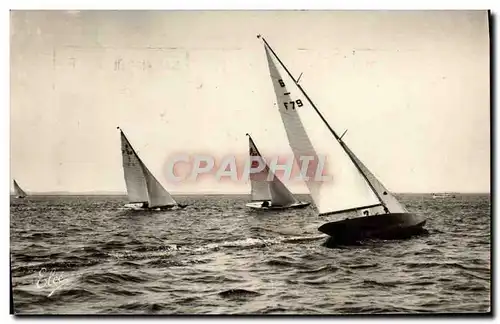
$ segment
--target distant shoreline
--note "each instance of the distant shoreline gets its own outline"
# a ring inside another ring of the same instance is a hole
[[[28,191],[28,196],[118,196],[127,196],[127,193],[118,193],[110,192],[112,193],[101,192],[91,193],[85,192],[81,193],[59,192],[36,192],[29,193]],[[432,194],[441,195],[445,194],[448,195],[492,195],[488,192],[403,192],[399,193],[392,193],[398,195],[434,195]],[[250,195],[250,193],[171,193],[171,195],[176,196],[229,196],[233,195],[235,196]],[[309,195],[309,193],[294,193],[297,195]],[[15,194],[11,192],[10,196],[15,196]]]

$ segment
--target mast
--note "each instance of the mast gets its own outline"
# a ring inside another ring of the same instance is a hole
[[[287,73],[311,105],[321,119],[339,143],[346,153],[352,162],[368,184],[370,188],[375,194],[377,198],[385,209],[387,208],[385,203],[366,176],[359,166],[345,147],[346,145],[337,134],[329,124],[304,90],[293,76],[285,65],[267,42],[263,36],[257,34],[257,38],[262,38],[265,45],[270,50]]]

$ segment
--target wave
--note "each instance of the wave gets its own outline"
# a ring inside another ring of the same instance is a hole
[[[141,277],[128,274],[121,273],[121,274],[110,272],[102,273],[83,274],[81,277],[80,282],[84,284],[92,284],[96,285],[103,284],[112,284],[110,283],[118,284],[131,283],[129,282],[136,283],[142,283],[147,281],[149,279]]]
[[[116,308],[109,308],[100,313],[125,313],[130,311],[134,313],[138,311],[146,313],[158,312],[162,310],[167,309],[168,304],[162,303],[153,303],[139,302],[135,301],[135,302],[118,305]]]
[[[302,273],[319,273],[324,272],[331,273],[336,272],[340,269],[338,267],[331,265],[326,265],[318,268],[316,268],[305,270],[300,270],[297,272]]]
[[[219,296],[223,298],[234,299],[238,299],[252,297],[261,295],[263,294],[254,291],[243,289],[229,289],[218,293]]]
[[[287,212],[283,217],[249,217],[244,205],[247,198],[199,198],[199,206],[181,214],[139,214],[124,216],[117,209],[127,198],[121,198],[111,203],[109,198],[53,198],[49,200],[25,201],[29,208],[11,208],[11,270],[15,313],[43,313],[172,314],[263,314],[411,313],[449,311],[473,312],[488,311],[491,297],[490,206],[479,207],[477,198],[464,196],[460,207],[453,202],[446,205],[433,201],[430,208],[424,198],[406,199],[410,209],[426,214],[431,221],[428,227],[433,236],[404,241],[363,242],[362,247],[348,247],[332,250],[322,246],[320,242],[329,236],[316,231],[318,218],[308,219],[300,210]],[[52,290],[50,285],[40,290],[36,285],[41,267],[67,279],[67,283],[48,297]]]
[[[150,246],[127,251],[110,253],[111,257],[119,259],[123,258],[127,259],[148,258],[157,258],[174,256],[180,253],[193,254],[200,254],[227,249],[236,249],[241,250],[259,248],[284,243],[297,243],[307,241],[315,241],[323,238],[325,236],[316,236],[307,237],[309,236],[283,237],[264,239],[260,238],[251,238],[229,241],[225,241],[214,243],[210,243],[200,246],[186,244],[182,245],[172,244],[173,245]],[[157,263],[161,265],[162,261],[157,260],[155,261],[151,261],[153,265]]]
[[[377,267],[378,265],[378,263],[373,263],[371,264],[363,264],[347,265],[348,268],[353,269],[363,269]]]
[[[420,263],[416,262],[405,262],[407,263],[403,263],[410,268],[426,268],[431,267],[448,268],[452,268],[465,270],[483,273],[484,274],[490,274],[490,269],[487,267],[480,267],[466,266],[457,262],[424,262]]]

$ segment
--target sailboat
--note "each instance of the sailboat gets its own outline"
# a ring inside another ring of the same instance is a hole
[[[258,160],[258,163],[265,165],[264,169],[260,172],[250,174],[252,202],[246,204],[247,207],[260,210],[279,210],[304,208],[310,205],[310,202],[306,202],[298,201],[288,189],[272,171],[264,160],[253,140],[251,136],[247,133],[249,140],[249,152],[250,156]],[[270,178],[273,180],[268,180]]]
[[[130,143],[123,131],[118,127],[116,128],[120,130],[121,136],[121,147],[124,175],[128,197],[130,203],[125,205],[126,208],[141,210],[162,210],[183,209],[188,205],[179,205],[158,181],[144,164]]]
[[[433,193],[432,196],[433,199],[437,199],[452,198],[456,198],[456,195],[453,195],[449,193],[440,193],[442,194],[437,193]]]
[[[16,181],[17,180],[13,180],[14,190],[17,199],[18,198],[25,198],[27,195],[25,191],[23,191]]]
[[[330,217],[331,221],[322,225],[318,230],[330,236],[330,243],[350,243],[369,238],[380,238],[385,239],[406,237],[425,232],[423,228],[426,220],[422,216],[408,212],[405,208],[368,169],[352,151],[342,139],[346,132],[340,136],[333,130],[307,94],[278,57],[265,39],[258,35],[263,41],[271,78],[277,101],[279,112],[286,131],[288,140],[296,159],[303,155],[316,158],[326,157],[326,168],[333,177],[330,181],[305,181],[320,217]]]

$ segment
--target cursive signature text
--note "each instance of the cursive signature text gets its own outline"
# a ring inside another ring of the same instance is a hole
[[[39,271],[38,278],[36,284],[37,288],[42,289],[47,288],[52,289],[48,296],[48,298],[52,296],[54,292],[61,288],[63,285],[67,283],[67,279],[63,277],[63,273],[58,274],[54,271],[47,272],[47,268],[43,268]]]

